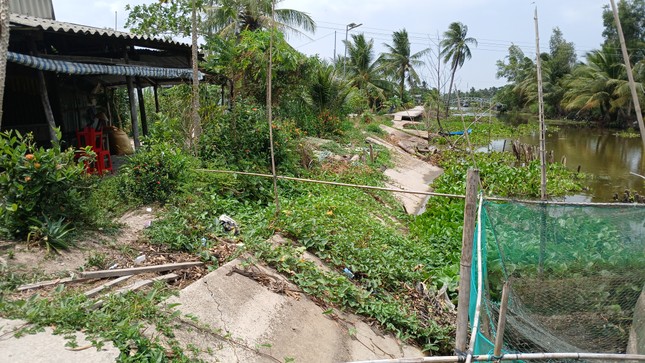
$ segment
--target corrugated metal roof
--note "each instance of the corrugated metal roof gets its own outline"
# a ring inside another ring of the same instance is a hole
[[[54,8],[53,10],[52,0],[10,0],[10,9],[12,13],[20,14],[42,18],[49,19],[55,19]]]
[[[13,13],[13,8],[10,17],[10,23],[35,28],[39,28],[46,31],[62,32],[67,33],[105,36],[124,39],[140,40],[156,42],[178,46],[182,46],[191,47],[187,44],[175,41],[158,38],[137,35],[125,32],[115,31],[108,28],[99,28],[76,24],[41,18],[25,15]]]

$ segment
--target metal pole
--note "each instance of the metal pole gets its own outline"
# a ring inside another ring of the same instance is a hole
[[[472,256],[475,225],[475,218],[477,203],[477,188],[479,184],[479,171],[476,169],[469,169],[467,174],[466,197],[464,212],[464,227],[462,237],[462,246],[460,266],[460,274],[458,304],[456,327],[456,335],[455,350],[457,354],[465,353],[466,349],[468,330],[468,312],[470,296]]]
[[[336,54],[337,38],[337,31],[334,31],[334,51],[333,60],[335,63],[336,59]]]
[[[626,68],[631,93],[634,104],[634,108],[639,126],[644,151],[645,153],[645,127],[642,115],[638,96],[633,75],[633,71],[631,65],[625,42],[624,36],[617,8],[614,0],[611,0],[611,4],[619,38],[622,52]]]
[[[346,66],[347,58],[346,60],[347,54],[347,47],[348,37],[349,25],[346,25],[346,32],[344,53],[343,64],[343,77],[347,76],[346,75]]]

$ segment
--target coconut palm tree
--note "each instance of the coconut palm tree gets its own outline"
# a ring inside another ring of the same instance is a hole
[[[355,87],[363,93],[367,98],[369,106],[372,110],[376,106],[378,99],[385,99],[385,91],[391,88],[390,83],[384,79],[378,60],[374,57],[373,40],[367,41],[363,33],[352,36],[352,40],[346,42],[348,58],[344,60],[346,63],[347,77],[351,86]]]
[[[464,62],[472,57],[469,45],[477,46],[477,40],[471,37],[467,37],[468,27],[460,22],[454,22],[450,24],[448,31],[443,33],[444,37],[440,44],[442,48],[441,54],[444,58],[444,63],[450,62],[451,76],[448,95],[448,99],[446,113],[448,115],[449,108],[452,89],[454,82],[454,77],[457,69],[463,66]]]
[[[306,90],[306,96],[305,100],[317,114],[327,113],[334,114],[338,113],[346,102],[350,89],[345,81],[336,75],[337,68],[322,60],[316,67],[312,79],[308,82]]]
[[[420,79],[414,67],[421,67],[424,63],[419,59],[429,52],[429,47],[411,55],[409,36],[406,30],[402,29],[401,31],[394,31],[392,38],[392,45],[384,44],[388,52],[382,54],[381,58],[381,62],[384,72],[393,76],[398,82],[400,99],[404,101],[404,88],[406,79],[411,87],[420,82]]]
[[[7,53],[9,42],[9,0],[0,0],[0,130],[1,128],[3,103],[6,73]]]
[[[299,29],[308,32],[315,32],[316,26],[312,18],[307,14],[303,12],[291,9],[275,8],[275,25],[272,19],[272,0],[211,0],[209,5],[205,5],[206,15],[204,21],[204,30],[210,33],[215,33],[226,37],[235,35],[242,31],[247,30],[251,31],[271,28],[273,24],[281,31],[288,32],[301,33]],[[277,4],[284,0],[276,0]]]
[[[591,51],[587,55],[587,63],[576,67],[570,76],[566,77],[565,84],[566,91],[564,94],[562,103],[566,110],[593,111],[598,111],[602,124],[610,121],[613,114],[621,105],[615,101],[621,96],[619,91],[626,82],[626,76],[624,68],[619,56],[613,49],[604,49]]]

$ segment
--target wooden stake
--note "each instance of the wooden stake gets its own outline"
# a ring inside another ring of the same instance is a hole
[[[121,269],[105,270],[85,272],[80,275],[85,278],[100,278],[130,275],[152,272],[157,272],[181,269],[203,265],[203,262],[185,262],[183,263],[176,263],[152,266],[146,266],[142,267]]]
[[[479,183],[479,171],[476,169],[469,169],[467,173],[466,195],[464,213],[464,227],[462,237],[462,247],[460,265],[460,273],[458,305],[456,328],[456,335],[455,352],[462,353],[466,351],[466,347],[468,331],[468,312],[470,296],[471,272],[476,211],[477,207],[477,190]]]
[[[497,329],[495,340],[494,352],[494,356],[500,356],[501,354],[503,343],[503,339],[505,328],[507,308],[508,302],[509,286],[508,281],[504,283],[503,287],[501,303],[499,314]]]
[[[639,126],[641,136],[643,145],[643,150],[645,153],[645,126],[642,115],[638,96],[633,75],[631,64],[627,50],[618,11],[614,0],[611,0],[611,4],[616,25],[622,52],[626,68],[631,93],[634,105],[634,108]]]
[[[158,87],[156,84],[153,89],[154,94],[155,106],[155,112],[158,113],[160,112],[160,108],[158,94]]]

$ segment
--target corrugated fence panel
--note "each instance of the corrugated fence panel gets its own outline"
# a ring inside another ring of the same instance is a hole
[[[55,16],[52,3],[52,0],[10,0],[10,11],[13,13],[17,13],[22,14],[40,18],[51,19],[55,19]]]

